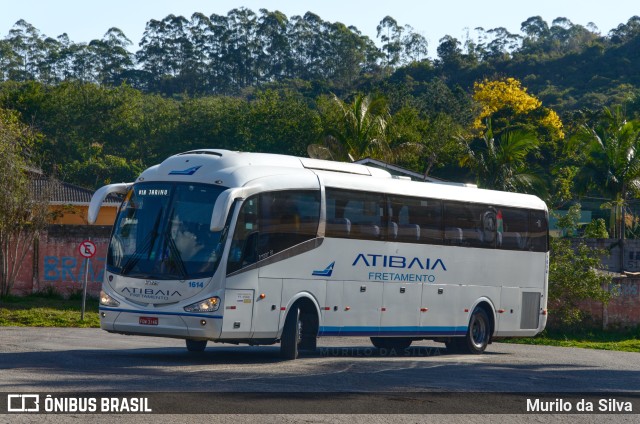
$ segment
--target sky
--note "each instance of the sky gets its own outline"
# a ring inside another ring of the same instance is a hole
[[[540,16],[549,24],[557,17],[565,17],[575,24],[586,25],[593,22],[603,35],[635,15],[640,15],[640,0],[537,0],[531,1],[503,0],[366,0],[325,0],[317,1],[295,0],[108,0],[104,1],[86,0],[0,0],[0,37],[5,38],[17,20],[23,19],[33,25],[44,35],[54,37],[66,33],[72,41],[77,43],[100,39],[110,27],[119,27],[133,43],[132,50],[136,51],[147,22],[152,19],[160,20],[170,14],[181,15],[188,19],[195,12],[224,15],[234,8],[245,7],[258,13],[259,9],[279,10],[289,17],[311,11],[326,21],[339,22],[355,26],[363,33],[376,41],[376,26],[386,16],[392,16],[401,26],[410,25],[429,42],[429,55],[434,57],[439,40],[447,34],[464,41],[468,31],[480,26],[486,30],[502,26],[513,33],[520,33],[520,24],[529,17]]]

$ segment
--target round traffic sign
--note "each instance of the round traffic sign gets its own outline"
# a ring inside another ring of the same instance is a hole
[[[93,242],[89,240],[84,240],[86,241],[81,242],[78,248],[80,255],[86,258],[92,258],[96,253],[96,246]]]

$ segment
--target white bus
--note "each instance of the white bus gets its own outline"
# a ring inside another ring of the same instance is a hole
[[[125,195],[111,237],[99,307],[101,328],[114,333],[183,338],[189,351],[203,351],[208,341],[257,345],[278,343],[283,358],[296,359],[300,350],[315,350],[318,336],[369,336],[375,347],[404,349],[415,340],[429,339],[445,343],[454,352],[482,353],[493,338],[536,335],[545,328],[548,278],[548,214],[545,203],[535,196],[479,189],[462,185],[418,182],[392,176],[386,171],[361,165],[279,155],[212,150],[198,150],[175,155],[143,172],[134,183],[108,185],[95,192],[89,210],[89,222],[94,223],[103,199],[111,192]]]

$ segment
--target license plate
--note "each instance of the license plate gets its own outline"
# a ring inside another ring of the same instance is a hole
[[[139,324],[142,325],[158,325],[158,318],[156,317],[139,317]]]

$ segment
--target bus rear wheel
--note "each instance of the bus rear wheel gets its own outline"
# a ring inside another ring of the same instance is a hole
[[[201,352],[205,350],[207,344],[207,340],[198,340],[186,339],[186,346],[188,351],[191,352]]]
[[[409,347],[412,343],[412,339],[408,338],[382,337],[370,337],[371,341],[374,346],[379,349],[384,349],[403,350]]]
[[[446,343],[447,350],[453,353],[457,353],[480,354],[484,352],[489,342],[491,334],[491,325],[486,311],[480,307],[476,307],[471,315],[469,326],[465,338],[454,338]]]

